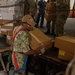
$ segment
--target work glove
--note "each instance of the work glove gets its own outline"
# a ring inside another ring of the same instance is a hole
[[[41,55],[45,53],[45,48],[43,48],[40,50],[40,54],[38,55]]]

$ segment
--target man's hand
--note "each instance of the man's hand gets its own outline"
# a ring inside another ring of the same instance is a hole
[[[42,48],[40,51],[39,55],[41,55],[45,53],[45,48]]]
[[[40,50],[41,54],[44,54],[45,52],[45,48],[43,48]]]

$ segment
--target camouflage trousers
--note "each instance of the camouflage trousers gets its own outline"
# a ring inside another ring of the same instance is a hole
[[[64,33],[64,26],[66,22],[68,15],[69,17],[69,12],[57,12],[57,17],[55,25],[55,32],[56,36],[62,36]]]
[[[17,61],[19,68],[22,68],[24,62],[24,58],[25,58],[23,54],[16,54]],[[13,53],[12,55],[12,62],[14,66],[14,70],[16,70],[15,63],[14,62]],[[23,70],[22,73],[22,75],[26,75],[25,72],[25,70]],[[17,73],[13,74],[16,75],[20,75]]]
[[[55,24],[56,20],[50,20],[52,21],[47,21],[47,26],[46,24],[47,30],[48,31],[50,31],[50,33],[54,33],[55,29]]]

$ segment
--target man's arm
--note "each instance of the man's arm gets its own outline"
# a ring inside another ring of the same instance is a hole
[[[23,52],[24,54],[29,55],[37,55],[41,53],[40,50],[34,51],[36,50],[30,50],[26,52]]]

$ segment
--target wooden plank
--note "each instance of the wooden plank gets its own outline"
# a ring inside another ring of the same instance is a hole
[[[10,51],[11,49],[11,47],[8,47],[0,49],[0,53],[7,51]]]
[[[0,25],[2,25],[8,23],[13,22],[13,20],[8,20],[0,19]]]

